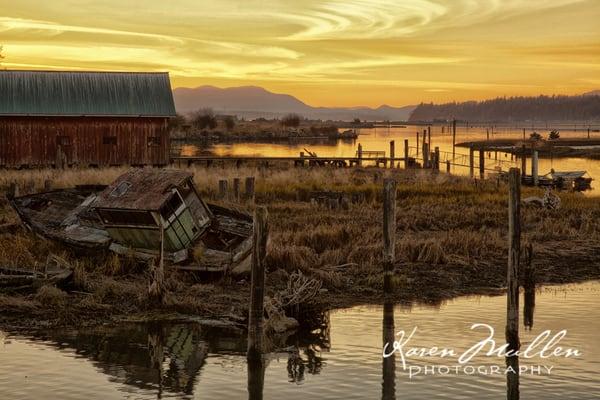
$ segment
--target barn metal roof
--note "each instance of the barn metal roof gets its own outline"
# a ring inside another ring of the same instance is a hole
[[[117,178],[116,180],[100,193],[92,205],[93,208],[112,209],[144,210],[153,211],[159,210],[164,203],[169,199],[172,193],[170,189],[179,187],[188,180],[192,178],[193,174],[181,170],[171,169],[161,169],[139,168],[131,170]]]
[[[175,110],[168,73],[108,72],[33,71],[1,70],[0,75],[0,115],[76,116],[115,116],[130,117],[134,116],[157,117],[166,117],[175,116]]]

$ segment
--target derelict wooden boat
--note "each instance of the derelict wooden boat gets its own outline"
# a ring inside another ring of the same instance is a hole
[[[191,174],[177,170],[134,169],[121,176],[109,186],[84,186],[29,195],[11,199],[11,204],[27,228],[44,237],[61,242],[76,249],[98,251],[107,249],[124,256],[132,256],[141,261],[148,261],[159,257],[162,239],[163,257],[168,264],[180,264],[181,269],[201,271],[225,271],[248,261],[252,246],[252,218],[249,214],[233,209],[205,203],[200,197],[193,183]]]

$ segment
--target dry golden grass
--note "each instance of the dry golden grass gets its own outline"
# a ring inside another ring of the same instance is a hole
[[[299,169],[215,168],[191,167],[197,187],[208,201],[217,201],[218,180],[254,176],[256,180],[256,203],[268,206],[270,236],[267,260],[270,289],[284,283],[281,277],[297,270],[321,280],[331,294],[322,298],[330,304],[341,305],[344,297],[349,302],[372,299],[382,288],[382,179],[391,175],[398,181],[397,202],[396,281],[400,296],[430,297],[468,292],[470,287],[503,285],[506,261],[507,186],[490,181],[474,183],[468,179],[419,171],[400,171],[364,169],[303,168]],[[533,242],[542,281],[566,281],[600,276],[600,200],[578,194],[561,193],[562,208],[556,212],[523,207],[523,240]],[[89,259],[65,254],[75,265],[74,286],[77,290],[90,293],[65,306],[95,315],[139,312],[147,309],[147,271],[128,260],[111,256]],[[246,314],[248,285],[224,279],[210,284],[197,284],[189,275],[168,272],[164,279],[169,295],[164,309],[180,312],[214,315]],[[85,184],[108,183],[126,170],[120,167],[94,170],[40,171],[6,171],[0,177],[0,188],[13,181],[30,182],[39,189],[50,176],[56,188]],[[63,252],[60,246],[23,232],[16,235],[0,235],[0,265],[27,266],[43,263],[48,254]],[[329,190],[363,194],[365,201],[345,209],[331,209],[309,203],[309,192]],[[9,220],[15,217],[7,206],[0,205],[0,217]],[[541,190],[523,187],[523,197],[541,194]],[[21,298],[23,308],[45,303]],[[48,293],[37,294],[36,298],[60,298]],[[238,204],[251,212],[253,204]],[[0,306],[11,303],[0,297]]]

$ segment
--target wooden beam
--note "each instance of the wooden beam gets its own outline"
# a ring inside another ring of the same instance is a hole
[[[383,267],[384,273],[384,293],[389,293],[393,290],[392,283],[392,279],[395,259],[396,217],[396,181],[392,179],[384,179],[384,186],[383,211],[383,228],[384,250],[384,263]]]
[[[247,358],[254,358],[258,357],[264,352],[263,343],[263,325],[264,303],[265,277],[265,267],[266,249],[269,229],[268,224],[268,215],[266,207],[258,207],[254,213],[253,246],[251,272],[251,293],[248,328],[248,337]]]
[[[519,276],[520,254],[521,226],[521,193],[520,172],[518,168],[511,168],[509,171],[509,191],[508,214],[508,254],[507,277],[507,303],[506,326],[505,335],[509,350],[517,351],[520,347],[519,334]]]

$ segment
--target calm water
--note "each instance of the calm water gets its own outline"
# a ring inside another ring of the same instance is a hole
[[[316,153],[320,156],[355,156],[359,142],[366,151],[385,151],[389,156],[389,141],[394,140],[396,144],[396,157],[403,157],[404,147],[404,139],[408,139],[410,148],[416,148],[416,131],[422,132],[424,127],[409,125],[405,128],[393,127],[391,128],[359,129],[359,138],[355,140],[313,140],[307,139],[273,143],[230,143],[208,144],[174,142],[174,155],[192,156],[212,154],[222,156],[226,155],[239,156],[298,156],[305,148]],[[557,171],[587,171],[593,178],[600,179],[600,161],[581,158],[541,158],[539,162],[539,171],[541,175],[548,173],[553,168]],[[488,129],[491,139],[522,137],[522,128],[498,127],[493,129],[482,127],[469,128],[458,126],[456,143],[486,139]],[[432,147],[439,146],[441,152],[447,152],[449,157],[452,151],[452,139],[451,130],[444,126],[444,133],[441,126],[432,126]],[[510,167],[511,155],[503,152],[496,154],[491,152],[486,160],[486,168],[492,169],[498,164],[505,171]],[[585,130],[580,126],[576,131],[572,125],[559,130],[562,138],[576,138],[587,137],[587,125]],[[459,164],[468,165],[468,149],[457,147],[456,153],[467,155],[463,160],[457,160]],[[452,166],[452,173],[465,175],[469,173],[468,167]],[[549,130],[544,127],[535,129],[546,138]],[[591,131],[591,138],[600,139],[600,133]],[[590,192],[594,195],[600,195],[600,190]],[[526,132],[527,137],[533,130],[529,127]],[[531,173],[531,166],[528,161],[528,173]],[[591,129],[599,129],[599,125],[593,125]],[[411,149],[411,156],[415,156],[415,149]],[[476,155],[476,169],[479,163]],[[422,144],[422,134],[418,143]],[[441,159],[446,161],[443,153]]]
[[[468,374],[467,369],[460,373],[409,376],[403,368],[399,357],[382,359],[383,338],[392,332],[418,330],[411,342],[412,346],[455,348],[460,353],[485,337],[482,331],[470,331],[472,323],[484,323],[496,328],[496,340],[502,344],[505,315],[505,297],[461,297],[437,306],[364,306],[330,312],[322,328],[288,338],[285,350],[268,354],[262,386],[260,368],[248,368],[244,354],[245,344],[238,332],[204,328],[194,324],[127,325],[74,332],[54,332],[31,336],[0,332],[0,391],[3,399],[59,398],[64,399],[151,399],[156,398],[199,399],[237,399],[250,398],[291,399],[503,399],[506,395],[506,376],[482,373],[495,365],[504,369],[504,359],[477,356],[468,364],[483,368],[480,373]],[[552,372],[539,375],[523,374],[520,378],[521,399],[598,399],[600,391],[600,281],[583,284],[544,288],[537,292],[532,330],[521,327],[521,340],[524,346],[542,331],[549,329],[554,333],[565,328],[569,332],[560,344],[566,348],[576,348],[583,353],[580,357],[521,360],[521,366],[542,365],[553,367]],[[435,357],[426,359],[410,357],[407,365],[436,367],[456,365],[456,359]]]

